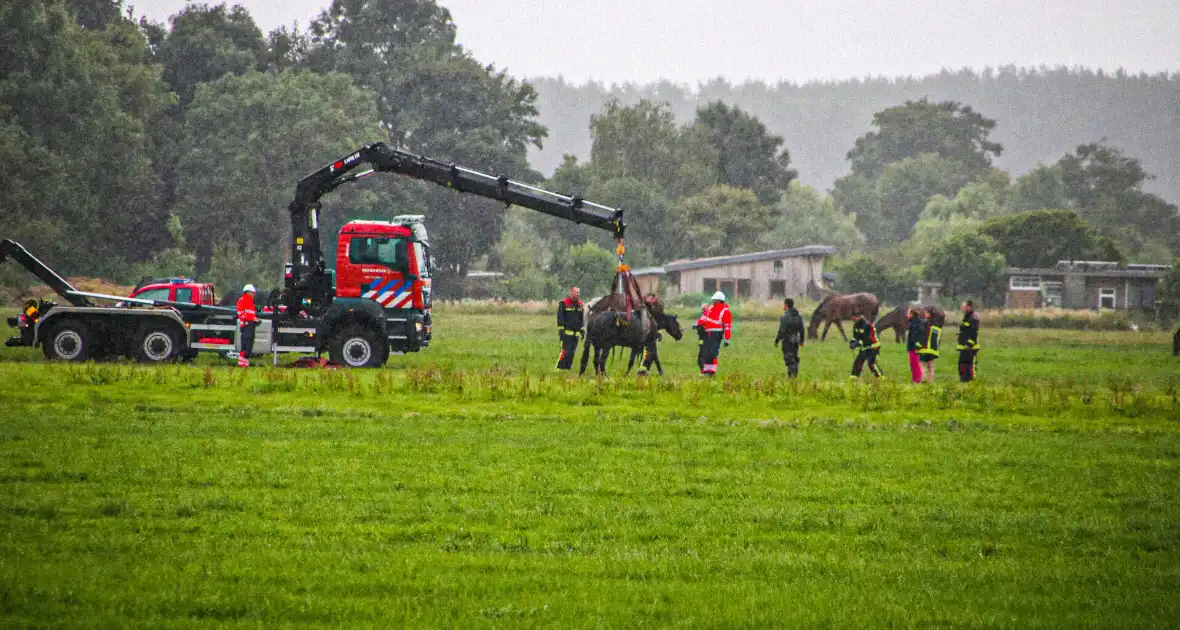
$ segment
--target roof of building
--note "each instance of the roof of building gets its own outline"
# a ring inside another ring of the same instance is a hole
[[[637,269],[631,271],[632,276],[665,275],[665,268],[656,266],[658,267],[648,267]]]
[[[1079,269],[1065,270],[1058,268],[1032,268],[1010,267],[1005,270],[1005,275],[1066,276],[1102,277],[1109,278],[1123,278],[1160,279],[1168,275],[1169,269],[1144,269],[1140,268],[1084,270]]]
[[[832,255],[837,252],[834,247],[818,245],[812,245],[796,248],[758,252],[744,254],[688,260],[675,261],[664,264],[664,271],[670,272],[764,261],[806,256]]]

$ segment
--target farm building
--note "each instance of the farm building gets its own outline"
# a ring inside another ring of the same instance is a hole
[[[659,282],[661,277],[665,272],[663,267],[648,267],[639,269],[632,270],[632,276],[636,281],[642,294],[655,293],[659,294]]]
[[[1122,268],[1117,262],[1093,261],[1060,261],[1052,268],[1008,268],[1005,273],[1007,288],[1005,305],[1012,308],[1035,308],[1047,306],[1078,309],[1152,310],[1156,307],[1157,284],[1166,275],[1171,267],[1164,265],[1129,264]]]
[[[700,259],[670,262],[659,268],[640,270],[656,277],[657,285],[659,276],[667,276],[670,287],[675,287],[679,293],[711,293],[720,289],[731,299],[749,299],[763,301],[775,298],[805,296],[829,288],[832,276],[823,272],[825,259],[837,251],[832,247],[814,245],[796,248]]]

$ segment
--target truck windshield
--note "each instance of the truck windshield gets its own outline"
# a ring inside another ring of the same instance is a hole
[[[399,238],[374,237],[355,237],[350,240],[349,253],[350,262],[358,264],[378,264],[389,267],[394,270],[406,271],[408,260],[406,240]]]

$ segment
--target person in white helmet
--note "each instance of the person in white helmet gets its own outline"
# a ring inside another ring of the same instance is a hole
[[[237,319],[240,330],[241,349],[238,360],[239,367],[249,367],[249,357],[252,352],[255,338],[255,327],[259,324],[254,298],[256,290],[253,284],[246,284],[241,295],[236,304]]]
[[[730,341],[732,324],[732,316],[724,295],[720,290],[712,294],[712,303],[701,317],[697,323],[705,333],[705,339],[701,347],[701,355],[698,360],[701,365],[701,374],[707,376],[715,376],[717,370],[718,358],[722,344],[728,346]]]

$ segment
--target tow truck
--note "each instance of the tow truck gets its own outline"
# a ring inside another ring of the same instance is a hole
[[[341,186],[381,172],[394,173],[611,232],[621,248],[625,230],[623,211],[447,162],[395,149],[379,142],[367,145],[299,179],[289,209],[292,233],[290,259],[285,265],[283,288],[269,295],[256,336],[255,353],[287,353],[313,354],[318,361],[327,352],[330,361],[350,367],[379,367],[394,353],[417,352],[429,345],[432,335],[431,256],[425,216],[400,214],[389,221],[355,220],[344,225],[338,235],[335,271],[327,266],[321,244],[319,224],[320,199]],[[70,304],[40,303],[31,333],[8,340],[9,345],[41,346],[46,357],[74,361],[126,354],[146,363],[189,358],[202,351],[223,352],[238,345],[238,332],[232,308],[175,299],[138,299],[81,292],[14,241],[0,242],[0,262],[9,257],[29,270]],[[117,306],[98,306],[93,300],[113,301]]]

